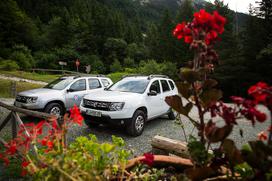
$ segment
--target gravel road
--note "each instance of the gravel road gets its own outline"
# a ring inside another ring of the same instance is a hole
[[[126,142],[126,147],[132,150],[134,155],[140,155],[151,150],[150,140],[156,135],[166,136],[166,137],[183,141],[185,140],[181,127],[174,122],[176,121],[169,120],[165,117],[161,117],[147,123],[144,132],[141,136],[137,137],[131,137],[126,135],[125,131],[118,127],[106,126],[101,126],[97,128],[88,128],[85,124],[81,127],[77,126],[72,127],[69,133],[68,137],[68,141],[72,141],[78,136],[86,136],[90,134],[96,135],[98,139],[102,142],[111,140],[111,135],[121,136]],[[251,123],[245,120],[240,120],[239,125],[234,128],[232,135],[231,133],[230,138],[234,139],[239,147],[243,144],[250,140],[254,140],[259,132],[263,130],[266,130],[269,124],[269,121],[267,121],[263,124],[256,124],[254,129],[251,124]],[[196,131],[192,125],[186,118],[182,117],[182,122],[186,131],[187,135],[192,134],[196,135]],[[0,108],[0,124],[6,116],[8,112],[2,108]],[[3,130],[5,131],[0,133],[0,136],[8,137],[6,136],[10,133],[10,127],[8,127]],[[12,99],[0,99],[0,100],[10,104],[14,103]],[[192,117],[196,117],[197,109],[193,109],[190,113]],[[243,129],[244,134],[242,138],[239,133],[239,129]],[[266,111],[263,107],[260,107],[261,110]],[[218,121],[219,126],[223,122]],[[208,117],[206,114],[206,120]]]

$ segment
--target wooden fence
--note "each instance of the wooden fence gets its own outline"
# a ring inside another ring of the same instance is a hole
[[[21,108],[6,104],[0,101],[0,107],[2,107],[11,111],[8,115],[3,121],[0,126],[0,132],[7,124],[7,123],[11,122],[11,128],[12,138],[15,138],[17,135],[18,129],[16,128],[21,127],[22,127],[27,135],[30,135],[25,127],[23,122],[20,117],[18,113],[20,113],[27,116],[30,116],[47,120],[58,119],[59,119],[59,117],[45,113],[29,110]],[[0,137],[0,143],[5,144],[6,144],[5,140]]]

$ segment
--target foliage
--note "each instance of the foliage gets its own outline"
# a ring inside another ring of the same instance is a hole
[[[19,68],[18,64],[14,61],[10,60],[1,60],[0,62],[1,66],[0,64],[0,69],[3,70],[11,71],[18,70]]]
[[[32,56],[31,52],[26,46],[22,45],[16,45],[13,47],[13,51],[9,57],[9,59],[16,61],[19,66],[24,69],[28,69],[32,67],[35,64],[34,59]]]
[[[114,59],[114,60],[110,67],[111,72],[118,72],[122,70],[122,67],[118,59]]]
[[[145,75],[156,74],[162,74],[170,76],[170,77],[174,78],[176,75],[177,70],[176,69],[176,65],[174,63],[168,62],[158,63],[154,60],[148,60],[146,61],[141,61],[138,68],[138,73],[145,74]]]

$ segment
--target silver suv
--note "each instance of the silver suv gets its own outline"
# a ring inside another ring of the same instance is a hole
[[[18,107],[34,110],[44,111],[45,112],[56,115],[62,115],[73,106],[75,105],[79,106],[82,99],[84,95],[89,94],[96,91],[100,91],[112,85],[112,80],[102,75],[92,75],[90,76],[72,76],[62,77],[50,83],[43,88],[28,90],[29,91],[20,92],[16,97],[14,105]]]

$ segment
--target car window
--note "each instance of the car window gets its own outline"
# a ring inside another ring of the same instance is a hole
[[[166,80],[160,80],[161,82],[163,92],[170,91],[170,88]]]
[[[169,85],[170,84],[172,91],[175,87],[173,81],[169,80],[168,81]]]
[[[147,79],[134,79],[136,80],[130,79],[122,79],[113,85],[107,90],[112,91],[128,92],[139,93],[144,93],[149,83],[149,80]]]
[[[89,87],[89,89],[94,89],[101,88],[102,87],[98,79],[93,78],[89,78],[91,79],[88,79]]]
[[[161,93],[159,81],[157,80],[155,81],[151,84],[149,92],[150,91],[151,92],[152,91],[156,91],[158,94]]]
[[[86,90],[86,80],[85,79],[81,79],[73,83],[70,87],[71,90],[76,91],[81,91]]]
[[[107,87],[111,84],[110,83],[107,79],[101,79],[101,81],[104,86],[105,87]]]
[[[46,85],[44,88],[59,90],[63,90],[65,88],[71,83],[72,83],[73,79],[71,78],[60,78],[56,80],[55,80],[52,82]]]

